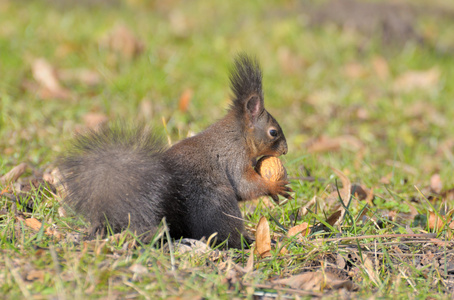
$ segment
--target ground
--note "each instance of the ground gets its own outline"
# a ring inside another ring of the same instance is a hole
[[[0,239],[0,293],[10,298],[206,298],[327,297],[452,298],[453,250],[450,213],[453,206],[454,126],[453,85],[454,47],[454,5],[449,1],[361,1],[357,0],[307,1],[166,1],[122,0],[112,1],[20,1],[4,0],[0,2]],[[128,231],[107,239],[83,240],[88,224],[62,210],[61,195],[53,183],[56,161],[75,134],[105,121],[146,122],[171,143],[200,131],[224,115],[230,100],[228,72],[233,56],[240,51],[255,55],[262,64],[266,107],[279,122],[287,137],[289,152],[283,159],[295,198],[278,204],[264,198],[241,205],[248,231],[257,235],[256,251],[210,249],[202,242],[186,241],[190,246],[165,244],[165,227],[153,245],[143,245]]]

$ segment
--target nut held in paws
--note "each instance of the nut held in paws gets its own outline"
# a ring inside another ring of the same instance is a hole
[[[287,173],[280,159],[276,157],[265,156],[258,160],[255,169],[259,175],[267,179],[272,181],[276,181],[285,180],[287,177]]]

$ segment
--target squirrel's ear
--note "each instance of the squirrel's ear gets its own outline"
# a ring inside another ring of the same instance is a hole
[[[249,125],[252,126],[257,120],[260,115],[263,111],[264,109],[264,102],[262,98],[260,96],[256,95],[252,95],[249,99],[246,100],[245,105],[245,109],[247,113],[249,122]]]

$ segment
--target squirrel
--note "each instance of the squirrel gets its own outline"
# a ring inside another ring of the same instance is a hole
[[[279,124],[264,107],[264,97],[262,89],[262,72],[257,60],[245,54],[238,54],[231,69],[230,80],[233,98],[227,113],[223,118],[196,135],[182,140],[167,149],[162,141],[143,126],[106,126],[80,135],[74,139],[69,150],[61,157],[58,164],[67,194],[63,202],[73,210],[86,218],[91,224],[89,235],[93,237],[98,234],[105,235],[107,228],[116,233],[128,228],[146,240],[153,236],[165,216],[171,237],[200,239],[217,233],[216,240],[217,245],[227,239],[226,246],[230,248],[240,248],[254,241],[245,231],[238,202],[269,195],[276,199],[278,195],[289,198],[292,191],[286,180],[270,181],[262,177],[253,169],[258,157],[265,156],[278,156],[286,154],[288,149],[285,136]]]

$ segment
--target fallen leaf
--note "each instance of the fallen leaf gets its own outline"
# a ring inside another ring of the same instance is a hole
[[[341,171],[335,168],[331,167],[331,168],[336,175],[341,179],[342,184],[342,188],[338,191],[332,192],[337,194],[335,195],[338,197],[340,193],[340,197],[341,196],[345,206],[347,206],[350,199],[351,192],[352,188],[352,185],[350,181],[346,175]]]
[[[296,289],[318,291],[322,290],[326,288],[331,289],[338,289],[345,288],[348,290],[353,290],[354,284],[349,280],[343,280],[334,274],[326,271],[324,273],[320,270],[315,272],[307,272],[287,278],[275,280],[274,279],[273,283],[286,285],[292,288]]]
[[[388,63],[384,58],[380,56],[377,56],[372,59],[372,66],[377,77],[383,80],[387,79],[389,76],[389,67]]]
[[[151,120],[153,115],[153,105],[151,100],[146,98],[143,98],[139,105],[139,111],[138,113],[140,118],[144,120]]]
[[[62,237],[61,233],[60,232],[59,233],[57,229],[50,226],[46,228],[45,233],[45,234],[49,236],[53,236],[58,239],[61,239]]]
[[[148,273],[148,269],[144,266],[140,264],[134,264],[129,267],[129,269],[130,271],[136,274],[146,274]]]
[[[342,211],[341,210],[337,210],[337,211],[333,213],[330,217],[328,217],[326,221],[329,225],[334,226],[335,223],[339,220],[342,215]]]
[[[309,232],[308,228],[309,224],[306,222],[304,222],[300,224],[293,227],[289,229],[287,233],[287,237],[293,237],[293,236],[301,234],[303,236],[307,236],[308,232]]]
[[[169,21],[170,27],[175,35],[179,37],[185,37],[188,33],[188,20],[187,18],[181,11],[177,10],[172,10],[170,14],[169,15]]]
[[[347,264],[346,263],[345,259],[343,258],[341,254],[338,253],[336,257],[336,264],[338,268],[342,270],[343,269],[345,268]]]
[[[365,77],[367,74],[366,70],[365,69],[360,63],[356,62],[351,62],[353,63],[349,63],[343,66],[343,72],[348,78],[353,79],[357,79]]]
[[[179,99],[179,110],[182,112],[187,112],[192,96],[193,92],[191,89],[185,89]]]
[[[85,126],[91,129],[95,129],[102,125],[108,121],[108,117],[105,115],[101,113],[88,113],[83,116]]]
[[[132,32],[127,26],[123,24],[116,25],[101,41],[100,45],[114,52],[119,54],[123,57],[127,59],[131,59],[136,57],[142,53],[144,49],[144,45]]]
[[[302,207],[301,212],[301,216],[305,216],[307,214],[309,210],[308,210],[309,208],[317,203],[316,199],[317,199],[315,195],[311,200]]]
[[[440,175],[439,174],[435,174],[431,176],[430,183],[430,187],[432,191],[433,192],[439,194],[442,190],[443,186]]]
[[[260,219],[258,224],[256,228],[256,249],[257,253],[263,258],[266,257],[271,256],[271,241],[269,224],[266,218],[267,217],[262,216]]]
[[[246,273],[248,273],[252,271],[253,270],[254,262],[254,256],[252,252],[251,252],[249,257],[247,263],[245,270]]]
[[[39,231],[41,229],[42,225],[42,223],[35,218],[28,218],[24,220],[24,224],[28,227],[35,231]]]
[[[101,82],[101,78],[99,74],[96,72],[92,70],[86,69],[80,68],[82,69],[74,69],[58,70],[57,73],[58,78],[62,81],[69,82],[77,82],[81,84],[89,86],[93,86],[97,85]]]
[[[381,177],[379,181],[380,183],[385,184],[390,184],[391,182],[391,180],[393,176],[393,172],[391,172],[387,174],[386,175]]]
[[[7,173],[0,177],[0,184],[5,184],[9,183],[14,182],[25,172],[27,168],[27,164],[25,163],[21,163],[13,168]]]
[[[57,73],[53,66],[49,62],[43,58],[39,58],[34,60],[31,67],[32,71],[33,77],[40,86],[39,92],[42,98],[56,98],[65,99],[69,98],[70,94],[69,90],[62,87],[58,78]]]
[[[440,231],[443,227],[445,219],[445,217],[441,216],[440,217],[435,213],[431,211],[429,214],[428,225],[429,229],[434,230]]]
[[[354,195],[356,199],[361,200],[365,200],[369,198],[370,198],[371,201],[373,198],[373,193],[365,187],[358,184],[352,184],[351,188],[351,192],[353,196]]]
[[[363,265],[367,274],[368,274],[370,279],[379,287],[381,282],[378,275],[377,270],[374,266],[371,259],[364,253],[362,253],[362,257]]]
[[[440,72],[438,68],[435,67],[428,70],[422,71],[418,71],[412,70],[406,72],[397,78],[394,83],[394,89],[397,91],[409,92],[417,89],[420,90],[429,90],[434,88],[438,85],[440,77]]]
[[[35,281],[37,280],[42,281],[44,280],[45,272],[44,270],[33,270],[35,269],[31,270],[26,274],[25,279],[28,281]]]
[[[277,249],[280,249],[279,252],[280,255],[285,255],[289,252],[288,251],[287,249],[281,241],[278,241],[277,244]]]
[[[338,225],[343,219],[345,212],[345,208],[348,204],[350,200],[351,196],[352,189],[352,185],[350,181],[346,175],[341,171],[332,167],[333,172],[339,177],[342,183],[342,187],[337,190],[337,186],[335,191],[331,192],[325,200],[326,203],[334,203],[334,208],[340,211],[340,216],[338,212],[336,212],[329,218],[331,223],[333,220],[335,224],[330,224],[333,226]],[[343,201],[343,205],[338,202]]]
[[[441,191],[441,195],[443,199],[443,200],[448,201],[453,201],[454,199],[454,188],[452,188],[447,190],[446,190],[442,192]]]

